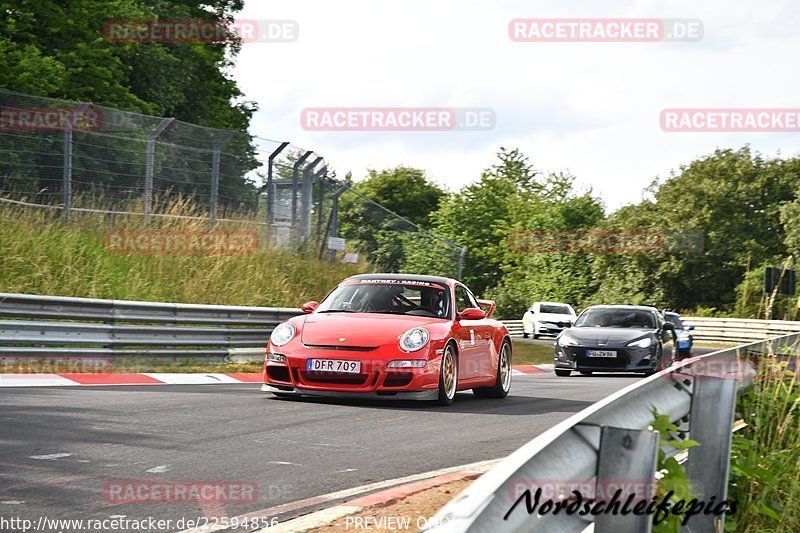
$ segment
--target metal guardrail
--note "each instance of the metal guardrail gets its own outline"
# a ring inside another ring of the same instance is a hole
[[[122,356],[197,357],[224,356],[245,352],[262,352],[274,325],[301,313],[300,309],[186,304],[62,297],[0,293],[0,356],[9,355],[48,356],[54,355],[83,356]]]
[[[729,318],[692,317],[682,317],[682,321],[686,324],[695,326],[694,335],[696,340],[739,342],[762,340],[780,335],[800,332],[800,322],[796,321],[768,320]]]
[[[719,503],[726,498],[732,430],[737,389],[755,374],[745,357],[760,354],[786,354],[798,347],[800,334],[790,335],[744,345],[685,360],[660,373],[639,381],[607,397],[548,430],[519,449],[473,483],[428,522],[435,533],[466,532],[580,532],[593,524],[596,531],[617,533],[650,531],[652,516],[600,514],[596,516],[571,514],[528,514],[527,502],[519,500],[521,490],[556,480],[568,485],[602,487],[628,479],[651,485],[655,478],[655,459],[659,444],[658,434],[651,429],[654,407],[678,426],[677,440],[687,438],[699,442],[700,446],[689,448],[686,471],[697,499]],[[683,530],[698,533],[722,531],[724,517],[701,513],[690,518]],[[664,449],[668,455],[676,455],[675,449]]]
[[[765,320],[751,319],[699,317],[687,316],[682,318],[683,324],[696,326],[693,332],[694,340],[699,341],[726,342],[737,343],[769,339],[779,335],[793,333],[800,333],[800,321]],[[505,320],[504,323],[513,337],[522,336],[523,332],[521,320]]]

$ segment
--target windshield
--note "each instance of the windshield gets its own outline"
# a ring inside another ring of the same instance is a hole
[[[675,327],[677,329],[684,329],[684,327],[681,320],[680,320],[679,316],[675,315],[666,315],[665,317],[668,322],[672,323]]]
[[[574,327],[601,327],[624,328],[639,328],[656,329],[656,324],[655,318],[652,312],[642,310],[624,309],[593,308],[586,311],[579,316]]]
[[[540,307],[540,313],[559,314],[569,315],[573,314],[569,307],[565,305],[541,304]]]
[[[317,313],[348,312],[387,314],[405,314],[417,316],[427,316],[437,318],[449,318],[450,310],[450,301],[446,287],[426,282],[407,282],[387,283],[371,280],[340,285],[318,306]]]

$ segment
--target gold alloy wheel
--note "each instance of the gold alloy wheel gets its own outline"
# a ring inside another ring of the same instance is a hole
[[[452,353],[452,349],[449,345],[445,350],[442,365],[442,372],[444,388],[448,399],[452,399],[455,395],[457,382],[456,375],[456,370],[454,357]]]

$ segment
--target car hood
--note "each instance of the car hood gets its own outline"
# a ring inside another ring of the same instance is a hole
[[[307,316],[302,326],[301,337],[302,343],[306,345],[317,345],[351,347],[376,347],[390,342],[394,343],[401,334],[414,327],[445,324],[445,320],[426,317],[365,313],[314,313]],[[427,328],[431,333],[433,338],[432,328]]]
[[[613,328],[593,327],[573,328],[565,329],[565,333],[579,341],[582,344],[597,346],[603,346],[622,345],[650,334],[654,333],[654,329],[628,328]]]

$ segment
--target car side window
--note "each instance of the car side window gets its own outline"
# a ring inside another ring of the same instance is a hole
[[[458,284],[455,288],[456,303],[457,307],[457,311],[460,312],[468,308],[474,307],[478,307],[477,303],[466,288],[466,287]]]

